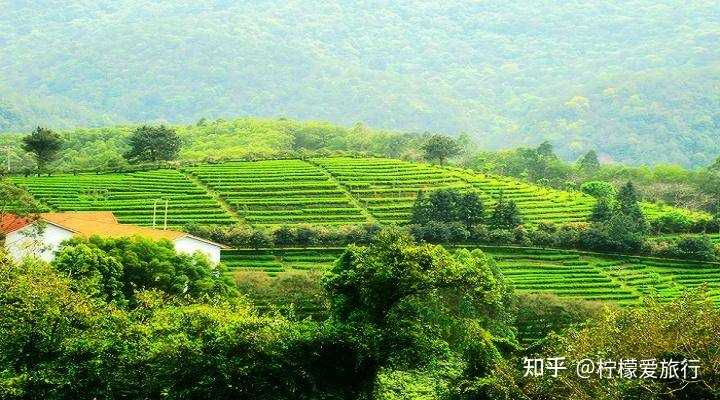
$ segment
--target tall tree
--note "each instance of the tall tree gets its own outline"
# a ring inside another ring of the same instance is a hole
[[[594,150],[590,150],[585,154],[578,160],[578,168],[582,173],[589,174],[596,172],[600,168],[600,164],[599,159],[597,154]]]
[[[426,225],[432,222],[441,223],[449,223],[458,222],[468,227],[482,223],[485,217],[484,205],[479,195],[473,192],[467,193],[462,193],[455,189],[440,189],[432,192],[427,195],[423,192],[419,193],[413,208],[413,213],[411,218],[412,224]]]
[[[124,156],[129,162],[148,162],[167,161],[176,159],[180,151],[182,144],[181,140],[174,129],[164,126],[150,126],[144,125],[135,129],[129,140],[130,150]]]
[[[633,184],[629,181],[619,190],[617,197],[617,211],[622,214],[630,218],[636,225],[636,229],[643,231],[647,230],[647,223],[639,203],[637,192]]]
[[[714,162],[714,163],[709,166],[708,167],[707,169],[712,172],[720,173],[720,157],[718,157]]]
[[[501,194],[496,203],[490,220],[490,224],[493,228],[502,229],[514,229],[523,223],[517,204],[513,200],[508,200]]]
[[[599,197],[593,209],[590,217],[590,221],[594,222],[605,223],[611,220],[613,216],[613,208],[609,198],[607,197]]]
[[[465,379],[478,383],[492,375],[494,367],[500,360],[500,352],[494,343],[515,343],[514,331],[509,327],[512,320],[513,303],[511,291],[499,270],[491,265],[488,257],[480,251],[461,250],[451,253],[439,246],[417,245],[407,233],[397,228],[381,231],[375,242],[369,247],[350,246],[326,276],[324,284],[330,297],[333,319],[353,328],[371,341],[366,346],[374,352],[377,368],[413,369],[455,357],[466,362]],[[461,398],[497,398],[486,394]]]
[[[458,204],[458,209],[457,213],[460,221],[462,223],[467,227],[482,224],[485,219],[485,208],[481,197],[475,192],[469,192],[460,196]]]
[[[552,144],[548,141],[544,141],[535,150],[538,155],[538,156],[553,159],[557,158],[557,156],[554,152],[554,148]]]
[[[37,164],[37,171],[38,175],[46,170],[47,164],[57,159],[63,144],[63,140],[57,133],[45,128],[37,127],[31,134],[23,138],[22,143],[23,150],[33,154]]]
[[[454,222],[458,221],[458,213],[457,206],[460,196],[458,191],[451,189],[440,189],[432,192],[427,195],[421,193],[416,200],[413,211],[412,222],[416,224],[424,225],[430,222]]]
[[[431,220],[429,208],[429,202],[426,195],[424,191],[420,190],[416,198],[413,206],[411,219],[411,223],[421,225],[425,224]]]
[[[445,163],[447,159],[457,155],[460,153],[460,148],[456,141],[448,136],[436,134],[430,137],[426,143],[422,147],[422,149],[425,153],[425,160],[432,162],[438,162],[441,166]]]

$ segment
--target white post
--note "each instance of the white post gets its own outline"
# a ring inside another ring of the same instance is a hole
[[[156,226],[156,216],[157,202],[157,198],[154,203],[153,214],[152,224],[153,230]]]
[[[165,212],[164,226],[164,230],[167,230],[168,217],[168,213],[169,199],[166,199]]]

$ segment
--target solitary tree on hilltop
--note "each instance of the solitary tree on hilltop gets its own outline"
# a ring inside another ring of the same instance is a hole
[[[33,154],[36,160],[37,166],[37,172],[39,176],[46,168],[47,164],[57,159],[61,150],[63,142],[62,138],[57,133],[45,128],[37,127],[31,134],[23,138],[22,143],[23,150]]]
[[[444,135],[432,135],[429,139],[422,147],[422,149],[425,153],[425,157],[427,161],[435,161],[442,165],[444,164],[447,159],[459,154],[460,152],[460,148],[456,141],[449,137]]]
[[[129,140],[130,150],[123,156],[130,162],[148,162],[167,161],[176,159],[179,153],[181,146],[181,139],[173,129],[161,125],[156,127],[148,126],[142,126],[135,129]]]

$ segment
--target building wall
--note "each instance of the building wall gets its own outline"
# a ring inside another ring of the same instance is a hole
[[[73,237],[73,233],[69,231],[51,224],[41,224],[35,223],[11,233],[5,238],[5,246],[9,254],[14,260],[19,261],[29,256],[34,256],[44,261],[49,262],[53,259],[62,242]]]
[[[220,261],[221,253],[221,247],[213,244],[198,240],[189,236],[184,236],[175,240],[174,243],[176,251],[180,253],[193,254],[198,251],[208,256],[211,262],[217,265]]]

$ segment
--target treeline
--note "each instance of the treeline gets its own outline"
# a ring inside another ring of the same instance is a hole
[[[458,244],[486,244],[552,247],[627,254],[638,254],[695,259],[709,261],[717,260],[720,255],[720,246],[716,247],[708,237],[701,234],[682,236],[678,239],[665,239],[651,238],[650,234],[666,228],[673,229],[678,226],[661,218],[649,223],[640,206],[638,196],[632,183],[628,182],[616,193],[610,190],[599,196],[588,223],[574,223],[559,225],[545,222],[532,226],[525,225],[515,203],[500,196],[496,201],[492,211],[487,213],[481,199],[474,193],[461,193],[453,189],[436,190],[427,195],[419,195],[413,210],[412,225],[408,228],[417,239],[433,243]],[[720,214],[712,220],[695,222],[684,232],[713,233],[720,232]]]
[[[587,182],[606,182],[618,189],[628,181],[632,181],[638,190],[640,198],[651,202],[662,203],[682,208],[704,210],[713,213],[720,212],[720,156],[716,161],[701,168],[692,170],[676,165],[664,165],[635,167],[610,163],[602,163],[597,153],[593,149],[584,154],[574,163],[568,163],[556,155],[553,146],[547,141],[536,147],[523,147],[512,150],[497,152],[478,151],[462,161],[463,166],[480,171],[520,178],[540,185],[569,190],[585,190]]]
[[[298,158],[338,154],[364,154],[418,160],[430,152],[430,159],[442,161],[458,154],[469,142],[467,136],[456,141],[445,138],[433,144],[433,135],[405,133],[370,129],[361,124],[345,127],[322,122],[302,122],[284,119],[241,118],[233,120],[201,120],[193,125],[146,125],[58,131],[40,127],[25,135],[14,134],[0,135],[0,170],[11,173],[33,173],[41,169],[46,173],[86,171],[130,171],[138,168],[168,165],[173,162],[215,162],[230,159]],[[28,137],[40,138],[42,146],[28,147]],[[51,152],[37,153],[42,147],[56,149]],[[423,147],[430,143],[429,151]]]

